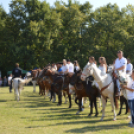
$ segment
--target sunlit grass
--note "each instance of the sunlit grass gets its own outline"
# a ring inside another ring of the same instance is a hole
[[[20,102],[15,101],[14,98],[14,93],[9,94],[8,87],[4,88],[0,88],[0,134],[73,134],[77,133],[82,134],[116,134],[134,134],[134,129],[127,126],[129,121],[127,118],[128,115],[124,115],[125,111],[123,109],[122,115],[117,117],[117,121],[113,121],[113,114],[111,111],[111,107],[109,101],[106,108],[106,117],[105,117],[103,122],[99,121],[101,117],[101,113],[100,112],[98,117],[94,117],[93,113],[92,117],[88,117],[88,113],[90,112],[90,108],[88,106],[89,103],[84,104],[85,108],[83,112],[79,115],[75,115],[77,111],[78,107],[74,102],[74,100],[72,100],[73,104],[71,109],[68,108],[69,104],[64,104],[63,102],[62,106],[57,106],[57,103],[54,103],[50,102],[48,97],[46,98],[43,97],[38,95],[38,89],[36,93],[33,93],[33,88],[31,87],[25,87],[25,88],[21,93],[21,98]],[[100,107],[99,112],[102,111]],[[118,111],[117,109],[116,114]]]

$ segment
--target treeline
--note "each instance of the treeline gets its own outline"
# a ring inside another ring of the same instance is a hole
[[[57,1],[54,7],[50,7],[50,5],[44,1],[42,2],[38,0],[14,0],[10,2],[10,12],[7,14],[1,5],[0,8],[0,69],[4,75],[15,66],[13,65],[17,62],[20,63],[21,68],[28,70],[32,69],[35,67],[42,67],[49,63],[54,62],[62,61],[63,58],[70,58],[72,61],[77,59],[82,67],[86,64],[89,56],[93,56],[97,59],[101,56],[106,57],[108,64],[113,62],[116,57],[117,50],[123,50],[125,57],[130,58],[134,64],[134,6],[129,5],[121,9],[115,4],[108,4],[93,11],[92,6],[89,2],[84,3],[86,4],[81,4],[77,1],[73,2],[70,0],[66,3]]]

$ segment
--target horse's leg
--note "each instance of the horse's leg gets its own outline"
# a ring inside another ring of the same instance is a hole
[[[106,104],[106,100],[102,95],[102,115],[101,120],[102,122],[105,115],[105,110]]]
[[[97,97],[99,102],[99,108],[101,108],[101,97]]]
[[[65,103],[64,101],[65,105],[67,103],[67,99],[66,94],[64,91],[63,94],[65,99]]]
[[[56,100],[56,93],[54,91],[53,98],[53,102],[57,101]]]
[[[113,96],[110,96],[109,98],[111,103],[113,114],[114,112],[114,119],[113,119],[115,122],[116,118],[116,114],[114,104],[114,100]]]
[[[82,97],[80,97],[79,100],[79,109],[76,114],[78,115],[82,110],[83,112],[82,105]]]
[[[17,95],[17,100],[19,103],[20,97],[19,99],[20,91],[18,87],[17,92],[18,90]]]
[[[96,112],[95,116],[97,117],[98,116],[98,112],[97,103],[97,99],[94,95],[94,104]]]
[[[69,102],[69,107],[70,109],[72,105],[71,100],[71,96],[72,95],[68,94]]]
[[[125,101],[126,109],[126,113],[124,114],[127,114],[129,110],[128,104],[126,99]]]
[[[93,113],[93,99],[90,99],[89,97],[90,105],[90,112],[88,116],[91,116]]]
[[[122,110],[123,102],[122,96],[120,96],[120,110],[118,114],[119,115],[120,115]]]

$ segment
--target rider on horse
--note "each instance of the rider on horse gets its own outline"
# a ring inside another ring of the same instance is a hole
[[[127,62],[126,58],[123,57],[123,52],[122,51],[118,51],[117,54],[118,58],[115,60],[114,69],[115,67],[114,76],[116,80],[116,84],[118,89],[118,93],[117,91],[116,96],[120,96],[120,88],[121,90],[119,79],[117,77],[117,71],[121,71],[125,73],[126,73],[126,70]]]

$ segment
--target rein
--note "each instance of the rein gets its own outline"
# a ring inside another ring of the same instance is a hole
[[[99,90],[101,95],[105,98],[105,96],[101,93],[110,86],[113,81],[112,80],[109,84],[102,88],[100,89],[102,90]]]

